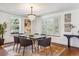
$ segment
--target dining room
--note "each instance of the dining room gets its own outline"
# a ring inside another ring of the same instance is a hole
[[[79,43],[79,20],[78,22],[79,16],[79,6],[78,8],[79,3],[0,3],[0,56],[74,56],[72,55],[77,56],[79,55],[78,50],[79,52],[79,46],[78,41]]]

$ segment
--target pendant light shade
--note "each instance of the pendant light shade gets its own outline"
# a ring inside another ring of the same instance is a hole
[[[27,18],[31,21],[35,20],[36,16],[37,15],[33,14],[33,7],[31,7],[31,13],[27,15]]]

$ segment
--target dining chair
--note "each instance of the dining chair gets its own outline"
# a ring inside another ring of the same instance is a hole
[[[52,53],[51,42],[51,38],[49,37],[50,38],[40,39],[38,41],[38,52],[39,50],[39,46],[40,46],[44,47],[44,51],[46,54],[47,56],[47,53],[45,49],[46,47],[50,47],[51,55]]]
[[[39,33],[34,33],[34,35],[39,35]]]
[[[42,36],[46,36],[46,34],[39,34]]]
[[[20,44],[19,36],[14,36],[14,42],[13,51],[16,44],[16,51],[17,53],[19,42]]]
[[[41,34],[40,33],[41,37],[46,37],[46,34]]]
[[[24,56],[25,48],[26,47],[32,45],[32,53],[33,51],[33,44],[32,40],[30,40],[25,37],[21,37],[19,38],[20,40],[20,46],[18,52],[20,52],[21,47],[25,47],[23,49],[23,54]]]
[[[4,45],[4,39],[2,38],[0,38],[0,46],[3,45]]]
[[[34,35],[29,35],[29,37],[34,37]]]

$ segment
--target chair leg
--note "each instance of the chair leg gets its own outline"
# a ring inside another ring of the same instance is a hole
[[[52,56],[52,48],[50,44],[50,50]]]
[[[15,44],[14,42],[13,50],[14,50]]]
[[[19,46],[18,54],[20,52],[21,46]]]
[[[16,53],[18,49],[18,43],[16,46]]]
[[[47,56],[47,53],[45,47],[44,48],[44,52]]]
[[[24,46],[23,52],[23,56],[24,56],[25,48]]]
[[[39,44],[38,46],[38,54],[39,52]]]
[[[32,46],[32,54],[33,52],[33,44]]]

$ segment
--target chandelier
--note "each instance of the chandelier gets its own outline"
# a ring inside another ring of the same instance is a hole
[[[35,20],[36,16],[37,15],[33,14],[33,7],[29,7],[31,8],[31,13],[27,15],[27,18],[31,21]]]

